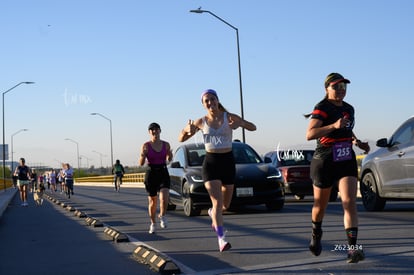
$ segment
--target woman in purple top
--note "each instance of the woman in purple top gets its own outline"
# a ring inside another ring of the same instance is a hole
[[[145,174],[145,187],[148,194],[148,209],[151,221],[149,232],[151,235],[155,232],[157,200],[159,200],[157,196],[159,193],[160,207],[160,212],[158,216],[160,220],[160,224],[161,228],[167,228],[167,220],[165,216],[169,198],[170,180],[166,164],[172,160],[172,153],[169,143],[160,139],[160,134],[161,132],[160,125],[156,123],[151,123],[148,128],[150,137],[150,141],[144,143],[141,148],[141,152],[138,163],[142,167],[147,159],[148,168]]]

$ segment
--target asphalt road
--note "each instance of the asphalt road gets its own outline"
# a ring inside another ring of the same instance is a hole
[[[225,226],[227,230],[227,239],[231,242],[233,249],[223,253],[218,252],[217,239],[210,226],[211,222],[205,210],[199,217],[186,217],[181,208],[168,213],[169,228],[165,229],[158,228],[155,235],[148,234],[149,220],[147,212],[147,199],[145,191],[138,185],[124,183],[120,193],[116,193],[111,186],[99,186],[79,185],[75,186],[75,194],[70,200],[57,193],[51,195],[128,236],[130,243],[112,243],[102,236],[102,229],[85,226],[83,221],[71,213],[48,201],[41,207],[30,206],[26,208],[21,208],[16,198],[8,208],[0,221],[0,235],[2,240],[0,250],[0,274],[10,274],[14,273],[3,273],[19,263],[19,251],[10,252],[11,247],[21,247],[22,242],[34,244],[39,237],[35,235],[24,239],[16,237],[9,225],[18,226],[17,221],[29,219],[34,227],[33,217],[40,215],[44,218],[40,222],[48,224],[64,223],[54,229],[60,232],[75,226],[78,237],[74,240],[54,239],[47,240],[50,233],[45,233],[39,242],[43,243],[41,255],[49,259],[48,255],[56,253],[55,258],[66,255],[73,257],[80,252],[84,259],[90,258],[95,260],[78,261],[77,268],[86,265],[91,271],[100,265],[127,266],[128,273],[121,271],[117,274],[151,274],[150,270],[144,265],[130,259],[131,252],[141,243],[161,252],[170,258],[181,270],[182,274],[376,274],[412,274],[414,267],[414,225],[413,220],[414,202],[389,202],[383,212],[366,212],[359,201],[359,215],[360,219],[359,238],[367,259],[357,264],[346,264],[346,252],[341,249],[347,243],[342,223],[342,208],[339,201],[330,204],[323,224],[324,232],[323,244],[324,249],[320,257],[313,257],[307,249],[310,235],[310,213],[312,202],[309,198],[299,202],[289,197],[282,211],[267,212],[264,206],[249,207],[240,212],[233,212],[225,214]],[[104,244],[108,252],[97,251],[92,247]],[[93,272],[93,274],[110,274],[113,269],[107,268],[99,269],[107,273]],[[30,226],[26,226],[28,235],[36,231]],[[112,256],[99,259],[103,252]],[[65,265],[62,270],[72,270],[72,266]],[[108,257],[116,262],[109,264],[105,262]],[[92,273],[75,272],[79,274],[92,274]],[[34,258],[39,255],[31,252]],[[87,244],[92,239],[94,243]],[[8,263],[5,267],[3,261]],[[136,267],[138,271],[132,271]]]

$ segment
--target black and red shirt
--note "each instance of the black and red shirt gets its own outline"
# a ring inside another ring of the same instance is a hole
[[[332,103],[326,99],[322,99],[315,107],[311,115],[311,119],[318,119],[322,121],[322,126],[330,125],[334,123],[341,118],[345,118],[349,120],[349,122],[345,128],[335,130],[325,136],[318,138],[317,142],[317,146],[315,152],[316,156],[324,156],[332,152],[332,147],[335,143],[342,142],[347,142],[352,143],[353,129],[355,121],[354,112],[354,108],[349,104],[343,101],[343,105],[339,106]]]

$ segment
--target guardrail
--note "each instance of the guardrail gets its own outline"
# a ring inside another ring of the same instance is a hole
[[[114,175],[106,175],[104,176],[99,176],[87,177],[75,178],[75,183],[90,182],[113,182],[114,178]],[[144,183],[145,177],[145,173],[134,173],[130,174],[125,174],[123,178],[123,182],[140,183]],[[12,187],[13,183],[11,179],[6,179],[5,181],[6,189]],[[1,181],[0,187],[0,191],[4,189],[4,185]]]
[[[104,176],[99,176],[87,177],[75,178],[75,183],[88,182],[113,182],[114,178],[114,175],[106,175]],[[145,178],[145,173],[134,173],[132,174],[124,174],[122,181],[124,182],[143,183]]]
[[[12,179],[5,179],[5,185],[6,189],[12,187],[13,185]],[[4,188],[3,180],[2,182],[1,180],[0,186],[0,190],[3,190]]]

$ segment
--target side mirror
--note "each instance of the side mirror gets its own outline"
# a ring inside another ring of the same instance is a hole
[[[382,138],[378,140],[377,139],[376,146],[379,147],[389,147],[389,146],[388,142],[386,138]]]
[[[181,166],[179,162],[177,161],[173,162],[170,164],[171,169],[172,168],[181,168]]]
[[[267,157],[265,157],[264,160],[265,163],[272,163],[272,162],[271,158]]]

